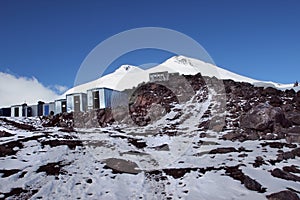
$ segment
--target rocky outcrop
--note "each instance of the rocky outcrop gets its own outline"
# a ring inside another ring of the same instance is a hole
[[[281,108],[277,107],[274,107],[270,105],[265,103],[261,103],[255,107],[245,114],[241,116],[240,121],[240,127],[243,128],[248,129],[252,129],[258,131],[264,131],[268,129],[271,132],[273,132],[274,128],[275,125],[278,124],[285,128],[289,127],[291,126],[290,122],[286,119],[284,114]]]

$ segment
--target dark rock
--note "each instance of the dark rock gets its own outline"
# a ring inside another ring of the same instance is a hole
[[[250,190],[263,192],[262,187],[262,185],[255,180],[246,175],[244,177],[244,184],[246,188]]]
[[[137,148],[139,149],[147,147],[147,146],[146,142],[143,141],[138,139],[132,138],[128,138],[128,142],[133,145]]]
[[[72,132],[76,132],[76,130],[72,127],[67,127],[63,128],[58,130],[58,131],[70,133]]]
[[[9,169],[11,170],[2,169],[1,171],[0,169],[0,173],[4,174],[2,176],[2,178],[8,177],[17,173],[22,170],[16,169]]]
[[[291,152],[296,156],[300,157],[300,147],[293,149]]]
[[[266,164],[266,163],[262,157],[261,156],[257,156],[255,160],[255,164],[254,162],[253,165],[255,168],[259,167],[264,164]]]
[[[287,180],[298,181],[300,181],[300,177],[290,173],[282,170],[278,168],[275,168],[275,169],[271,171],[271,175],[275,177]]]
[[[90,178],[85,181],[90,184],[93,182],[92,179],[90,179]]]
[[[285,112],[293,111],[294,109],[294,107],[290,104],[285,104],[281,106],[282,110]]]
[[[232,132],[224,134],[222,137],[222,139],[227,140],[234,140],[238,139],[241,135],[242,134],[235,131],[232,131]]]
[[[293,97],[297,94],[296,93],[294,89],[289,89],[285,90],[285,93],[287,97]]]
[[[283,167],[283,169],[285,172],[300,173],[300,169],[298,169],[298,167],[294,165],[290,165],[292,166],[287,166]]]
[[[274,95],[279,96],[280,95],[280,91],[275,88],[271,87],[267,87],[267,88],[263,90],[262,94],[265,95],[270,95],[268,96]]]
[[[136,174],[140,173],[141,171],[140,169],[139,171],[138,165],[134,162],[127,160],[115,158],[111,158],[104,160],[105,165],[104,168],[107,169],[111,169],[113,173],[117,174],[121,173]]]
[[[63,164],[61,160],[60,162],[56,162],[45,164],[47,165],[40,166],[36,172],[38,173],[40,172],[44,172],[48,175],[54,175],[56,176],[60,174],[67,174],[67,172],[63,169],[61,168],[63,167],[71,163],[65,164]]]
[[[23,144],[19,141],[10,141],[12,142],[8,142],[6,143],[0,144],[0,157],[2,157],[10,155],[14,155],[16,154],[18,150],[13,149],[16,148],[14,147],[23,148]]]
[[[289,143],[300,143],[300,126],[295,126],[297,127],[292,127],[286,130],[285,131],[286,137],[286,141]]]
[[[291,151],[287,151],[289,152],[284,152],[278,155],[277,158],[278,161],[286,160],[290,159],[294,159],[295,158],[295,154]]]
[[[286,191],[283,191],[271,194],[266,196],[268,200],[300,200],[300,199],[297,194],[288,190],[284,190]]]
[[[258,140],[260,137],[256,131],[251,130],[247,131],[247,132],[245,140]]]
[[[6,122],[6,123],[15,127],[22,130],[33,131],[34,131],[37,129],[33,126],[28,124],[24,124],[20,123],[10,120],[9,120],[6,118],[0,118],[0,120],[4,121],[2,122]]]
[[[281,148],[285,147],[290,148],[295,148],[298,146],[294,144],[290,144],[281,142],[263,142],[265,143],[261,143],[261,145],[262,147],[269,146],[272,148]]]
[[[169,145],[167,144],[162,144],[162,145],[154,147],[153,148],[158,151],[169,151],[170,149],[169,150]]]
[[[273,95],[270,99],[269,102],[272,106],[277,107],[281,106],[283,102],[281,98],[277,96]]]
[[[0,137],[7,137],[14,136],[14,134],[9,133],[5,131],[0,131]]]
[[[204,131],[208,130],[210,125],[210,120],[206,120],[208,121],[204,121],[199,124],[198,128],[199,128]]]
[[[163,169],[163,170],[167,175],[171,176],[176,179],[178,179],[182,177],[187,173],[190,173],[192,171],[197,171],[197,168],[183,168],[177,169],[173,168],[175,169]]]
[[[168,180],[167,176],[164,176],[162,171],[160,170],[154,170],[152,171],[146,171],[145,173],[146,179],[151,180],[158,182]]]
[[[290,121],[295,125],[300,125],[300,113],[298,113],[292,112],[294,113],[290,113],[287,118],[290,120],[288,121]]]
[[[239,166],[235,166],[233,167],[227,167],[225,168],[226,174],[236,180],[238,180],[243,184],[244,184],[247,189],[257,191],[262,193],[266,191],[266,189],[262,187],[262,185],[255,180],[244,174],[239,168]]]
[[[4,199],[29,199],[35,194],[39,191],[37,190],[29,190],[21,188],[17,187],[19,188],[13,188],[9,191],[11,192],[3,193],[0,192],[0,194],[4,196],[3,200]]]
[[[248,112],[252,107],[250,103],[251,102],[247,102],[243,107],[244,112]]]
[[[224,154],[234,152],[239,152],[238,150],[232,147],[222,147],[224,148],[219,148],[211,150],[209,153],[210,154]]]
[[[63,145],[67,145],[70,149],[74,150],[76,147],[77,146],[83,146],[83,145],[82,141],[78,140],[48,140],[46,141],[42,141],[41,143],[43,146],[48,145],[51,147],[54,147]]]
[[[248,112],[240,118],[240,124],[241,128],[252,129],[260,131],[264,131],[268,129],[272,130],[274,128],[274,124],[277,123],[281,124],[283,127],[287,127],[290,125],[287,121],[281,108],[277,107],[273,107],[267,104],[259,104],[259,105],[253,108]]]

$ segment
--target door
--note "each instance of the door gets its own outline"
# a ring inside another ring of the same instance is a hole
[[[93,94],[93,109],[99,109],[99,91],[94,91]]]
[[[31,107],[27,107],[27,117],[32,117],[32,108]]]
[[[61,107],[62,113],[68,112],[67,111],[67,107],[66,103],[67,105],[66,101],[62,101],[61,103]]]
[[[44,103],[40,101],[38,103],[38,116],[43,116],[43,105]]]
[[[15,107],[14,110],[14,115],[15,117],[19,117],[19,107]]]
[[[49,114],[49,105],[45,105],[44,108],[44,116],[48,116]]]
[[[76,112],[80,112],[80,96],[74,96],[74,111]]]

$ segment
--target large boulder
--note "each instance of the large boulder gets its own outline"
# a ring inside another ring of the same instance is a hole
[[[300,125],[300,113],[292,112],[286,117],[290,120],[288,121],[290,121],[295,125]]]
[[[269,100],[269,102],[272,106],[277,107],[281,106],[283,102],[281,98],[275,95],[273,95]]]
[[[285,93],[287,97],[294,97],[296,94],[295,90],[291,89],[287,89],[286,91],[285,89]]]
[[[289,143],[300,143],[300,126],[294,126],[296,127],[292,127],[288,129],[285,131],[286,135],[286,141]]]
[[[298,200],[300,199],[297,194],[288,190],[284,190],[286,191],[283,191],[275,193],[268,195],[267,194],[267,199],[270,200],[288,200],[286,199],[291,200]]]
[[[281,92],[281,91],[275,88],[272,87],[268,87],[266,88],[262,91],[262,95],[266,96],[270,96],[274,95],[279,96]]]
[[[287,127],[291,126],[291,123],[286,119],[284,114],[281,108],[279,107],[274,107],[268,104],[264,103],[260,103],[245,114],[241,116],[240,121],[240,127],[242,128],[249,129],[253,129],[259,131],[264,131],[268,129],[272,131],[273,131],[274,127],[275,124],[279,124],[283,127]]]

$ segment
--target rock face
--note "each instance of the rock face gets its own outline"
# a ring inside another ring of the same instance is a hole
[[[204,132],[211,128],[218,132],[226,130],[230,130],[221,137],[225,140],[239,141],[264,139],[266,140],[285,139],[290,143],[300,143],[300,92],[296,93],[293,89],[282,91],[269,87],[268,88],[256,87],[248,83],[237,82],[230,80],[223,80],[221,85],[225,88],[214,88],[215,92],[219,94],[226,93],[226,118],[224,123],[214,124],[217,120],[218,116],[214,116],[209,109],[204,113],[199,123],[198,130]],[[157,120],[173,109],[175,103],[182,103],[188,100],[199,90],[204,94],[196,98],[199,104],[208,98],[208,85],[220,80],[214,78],[202,77],[200,73],[195,75],[188,75],[178,76],[169,81],[150,83],[142,83],[138,87],[124,91],[130,96],[128,106],[112,110],[110,108],[94,110],[84,113],[66,113],[57,115],[50,119],[44,119],[44,126],[77,127],[81,128],[102,127],[108,126],[116,121],[122,123],[133,124],[143,126]],[[184,114],[182,111],[172,118],[166,118],[170,121],[178,119]]]
[[[283,127],[289,127],[290,125],[289,121],[286,119],[284,114],[281,108],[277,107],[274,107],[270,105],[265,103],[261,103],[242,116],[241,115],[240,122],[240,126],[241,128],[252,129],[259,131],[264,131],[269,128],[270,132],[274,130],[274,126],[275,124],[279,124]]]
[[[195,91],[202,90],[206,91],[205,82],[200,73],[195,75],[180,76],[170,79],[169,81],[153,83],[142,83],[136,88],[124,91],[129,95],[129,105],[126,107],[114,108],[114,113],[110,108],[94,110],[85,113],[81,112],[59,114],[50,118],[43,118],[45,127],[50,126],[54,126],[65,127],[72,126],[80,128],[104,127],[116,121],[119,121],[123,123],[134,123],[140,126],[144,126],[158,119],[170,111],[174,103],[184,102],[190,99],[195,93]]]

